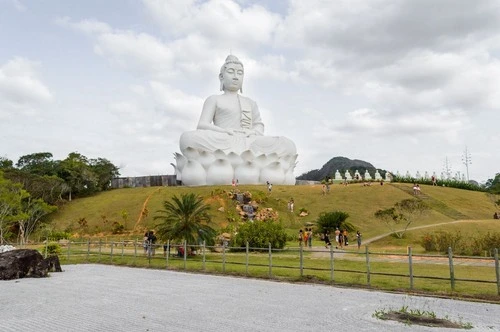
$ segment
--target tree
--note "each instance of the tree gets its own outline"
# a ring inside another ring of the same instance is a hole
[[[52,160],[53,156],[51,152],[41,152],[25,155],[20,157],[16,165],[19,169],[30,173],[42,176],[45,175],[55,175],[57,163]]]
[[[72,198],[72,194],[81,195],[91,194],[95,192],[98,182],[97,177],[92,170],[86,157],[76,152],[71,152],[68,157],[60,162],[58,166],[58,176],[65,180],[71,189],[69,193],[68,199],[70,202]]]
[[[196,244],[205,241],[213,243],[216,232],[210,225],[211,219],[209,214],[210,206],[204,203],[202,198],[192,193],[188,194],[182,194],[180,198],[175,195],[172,197],[172,201],[164,201],[163,204],[164,209],[158,210],[154,219],[162,221],[156,226],[158,238],[164,240],[178,240],[185,241],[189,244]]]
[[[354,226],[345,220],[350,216],[346,213],[341,211],[335,211],[331,212],[324,212],[320,214],[316,222],[318,228],[318,232],[323,233],[329,232],[333,232],[337,228],[346,230],[350,232],[354,230]]]
[[[0,157],[0,169],[9,169],[13,168],[13,162],[7,158],[5,157]]]
[[[91,169],[97,177],[97,186],[99,190],[104,191],[109,189],[112,179],[120,175],[118,166],[117,167],[108,160],[104,158],[98,158],[96,159],[90,159],[89,164]]]
[[[23,218],[19,218],[17,222],[19,243],[22,245],[28,241],[30,235],[36,230],[42,226],[43,217],[57,210],[57,207],[47,204],[44,200],[40,199],[32,199],[31,197],[27,197],[22,204],[23,215],[22,213]]]
[[[400,202],[396,203],[394,207],[383,210],[379,210],[375,213],[375,217],[381,221],[399,238],[403,238],[405,233],[410,225],[420,217],[424,215],[428,211],[429,207],[423,202],[417,199],[407,199]]]
[[[25,217],[22,211],[22,200],[29,197],[29,193],[23,189],[21,183],[15,183],[3,177],[3,172],[0,171],[0,244],[4,243],[6,234],[9,227],[18,220]]]
[[[487,190],[491,193],[494,194],[500,194],[500,173],[497,173],[494,179],[488,179],[485,185]]]
[[[61,201],[64,194],[68,193],[70,189],[63,179],[56,176],[50,176],[46,175],[42,176],[34,174],[14,168],[4,171],[4,177],[14,182],[22,183],[23,188],[29,192],[32,198],[40,198],[49,204],[55,204],[59,201]]]

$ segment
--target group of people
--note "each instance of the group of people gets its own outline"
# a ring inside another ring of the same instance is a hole
[[[304,232],[301,228],[299,231],[298,242],[299,240],[299,246],[301,246],[303,245],[307,247],[312,248],[312,241],[313,235],[312,228],[305,228],[305,230]]]
[[[344,246],[348,246],[349,244],[348,231],[346,230],[342,230],[338,228],[336,228],[335,233],[334,231],[335,237],[336,249],[343,249]],[[321,235],[322,240],[325,242],[325,248],[329,248],[331,245],[331,243],[329,231],[326,231],[325,233]],[[356,237],[358,249],[359,251],[361,244],[361,234],[358,230],[356,233]]]
[[[150,256],[154,256],[155,254],[155,245],[157,240],[156,236],[152,230],[150,231],[145,232],[143,240],[144,255]]]

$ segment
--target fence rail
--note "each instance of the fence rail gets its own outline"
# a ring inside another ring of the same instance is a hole
[[[481,293],[500,295],[500,270],[498,249],[494,250],[493,257],[454,256],[450,247],[447,255],[413,254],[410,246],[407,254],[393,253],[371,252],[368,246],[361,252],[337,250],[332,248],[328,251],[302,247],[282,249],[264,248],[242,247],[195,245],[164,243],[144,246],[142,242],[134,241],[88,241],[68,242],[62,246],[59,256],[62,263],[92,262],[114,264],[124,264],[159,268],[193,270],[282,279],[316,279],[322,281],[338,283],[362,284],[384,288],[384,284],[391,283],[390,287],[405,288],[411,290],[427,290],[445,292],[460,292],[464,283],[474,283]],[[364,276],[364,280],[359,279]]]

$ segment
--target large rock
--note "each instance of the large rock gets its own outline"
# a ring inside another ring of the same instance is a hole
[[[18,249],[6,252],[0,254],[0,280],[8,280],[29,277],[47,277],[49,272],[62,272],[58,257],[56,256],[51,256],[44,260],[43,256],[38,251],[30,249]]]

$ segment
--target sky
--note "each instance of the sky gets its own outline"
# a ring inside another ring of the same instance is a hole
[[[204,100],[210,95],[219,94],[219,70],[228,54],[235,54],[245,66],[244,94],[257,102],[264,122],[266,135],[287,137],[295,142],[299,154],[295,175],[320,168],[333,157],[340,156],[367,161],[377,168],[399,173],[440,173],[447,168],[481,182],[493,178],[500,170],[500,1],[436,0],[393,1],[389,0],[269,0],[124,0],[48,1],[0,0],[0,155],[16,162],[20,156],[38,152],[51,152],[56,160],[65,159],[70,152],[78,152],[89,158],[106,158],[119,167],[122,176],[134,176],[174,174],[174,153],[179,151],[179,138],[182,133],[196,128]]]

